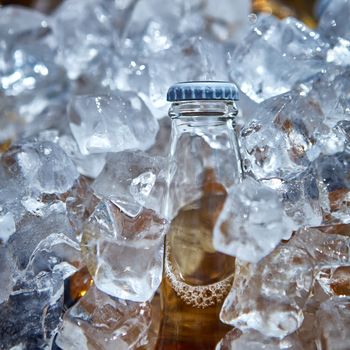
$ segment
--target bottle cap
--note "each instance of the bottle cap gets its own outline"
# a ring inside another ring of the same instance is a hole
[[[190,81],[188,82],[183,82],[177,83],[173,85],[168,89],[167,96],[167,101],[173,102],[177,101],[196,100],[239,100],[239,94],[237,86],[233,83],[221,81]]]

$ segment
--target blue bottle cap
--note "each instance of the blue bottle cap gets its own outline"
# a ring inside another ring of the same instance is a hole
[[[221,81],[190,81],[188,82],[183,82],[177,83],[173,85],[168,89],[167,96],[167,101],[173,102],[177,101],[196,100],[239,100],[239,94],[237,86],[233,83]]]

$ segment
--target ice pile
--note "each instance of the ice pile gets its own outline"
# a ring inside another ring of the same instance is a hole
[[[79,175],[71,159],[54,142],[23,140],[13,146],[2,155],[0,166],[1,177],[0,198],[0,221],[1,261],[0,274],[2,278],[2,286],[0,296],[0,320],[1,347],[5,349],[14,347],[38,349],[45,348],[51,344],[54,336],[58,329],[64,309],[64,280],[84,265],[81,260],[79,243],[76,238],[67,209],[67,198],[73,195],[79,183]],[[79,221],[79,216],[74,217]]]
[[[149,303],[136,303],[120,299],[113,298],[103,293],[93,286],[87,292],[65,315],[62,329],[56,340],[56,344],[64,349],[73,350],[78,348],[84,350],[92,349],[97,350],[107,348],[125,350],[142,345],[146,341],[147,331],[150,326],[151,320],[151,312]]]
[[[221,320],[238,328],[231,332],[217,345],[217,349],[345,349],[349,347],[348,315],[350,239],[349,182],[350,177],[349,156],[349,101],[348,97],[349,47],[347,40],[348,26],[344,24],[346,14],[350,11],[350,1],[329,1],[317,31],[311,31],[293,19],[279,21],[269,17],[260,18],[245,40],[233,50],[231,77],[252,100],[259,103],[250,115],[244,115],[245,122],[240,129],[240,138],[246,173],[259,181],[254,182],[248,178],[239,186],[233,187],[215,228],[214,242],[219,250],[238,257],[234,283],[221,311]],[[291,238],[285,242],[284,214],[293,221],[288,232],[295,230]],[[270,229],[269,224],[278,222],[278,230]],[[282,209],[285,213],[276,217],[276,211]],[[233,58],[238,57],[239,65]],[[266,191],[265,186],[273,192]]]
[[[151,320],[150,303],[160,284],[162,273],[163,239],[172,216],[165,209],[166,173],[170,126],[165,98],[167,88],[176,81],[207,79],[233,80],[242,91],[241,115],[237,124],[245,173],[243,182],[230,187],[228,197],[214,229],[214,247],[236,257],[237,265],[233,287],[222,308],[221,321],[236,327],[217,345],[217,349],[349,349],[350,213],[350,103],[349,94],[350,36],[348,23],[350,0],[332,0],[325,9],[318,28],[313,31],[294,18],[279,20],[272,16],[258,16],[255,22],[248,22],[250,3],[246,0],[204,1],[138,0],[65,0],[49,15],[20,7],[0,7],[0,296],[0,349],[47,349],[55,346],[64,349],[133,349],[148,345]],[[189,164],[184,162],[179,149],[176,156],[179,184],[172,196],[172,213],[199,194],[190,191],[186,183],[198,174],[199,156]],[[76,274],[88,270],[95,285],[76,282]],[[70,285],[74,284],[82,298],[73,306]],[[210,152],[199,141],[197,154]],[[235,171],[225,157],[226,171]]]

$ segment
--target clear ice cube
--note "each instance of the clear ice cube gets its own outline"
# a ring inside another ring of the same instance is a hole
[[[109,155],[105,166],[101,174],[97,177],[92,186],[97,196],[101,198],[106,198],[110,200],[124,212],[129,215],[134,217],[140,213],[143,207],[152,209],[160,215],[162,215],[163,207],[163,199],[165,195],[165,168],[166,162],[165,158],[150,155],[140,151],[125,151]]]
[[[242,129],[240,133],[242,146],[242,153],[246,163],[247,170],[252,172],[258,179],[275,177],[280,178],[291,176],[306,170],[312,161],[322,153],[331,154],[344,149],[344,136],[334,129],[336,123],[330,123],[327,111],[323,108],[322,97],[310,88],[303,85],[287,93],[269,99],[258,105],[249,121]],[[335,102],[339,101],[335,97]]]
[[[63,193],[69,190],[77,179],[79,175],[73,162],[59,146],[54,143],[48,141],[38,142],[29,142],[23,141],[8,150],[2,157],[4,164],[8,166],[8,170],[15,176],[24,181],[24,184],[41,193]]]
[[[122,350],[133,349],[146,337],[151,321],[151,312],[149,303],[137,303],[112,297],[92,286],[82,298],[71,308],[66,313],[64,317],[63,324],[56,339],[56,344],[63,349],[68,350],[80,349],[83,350],[107,350],[118,349]]]
[[[163,260],[163,237],[167,228],[167,222],[156,215],[154,211],[145,208],[140,214],[133,218],[126,215],[111,202],[103,201],[98,205],[85,226],[81,244],[84,259],[97,287],[102,291],[115,297],[138,302],[148,301],[153,295],[161,283]]]
[[[230,190],[223,209],[216,223],[213,236],[214,246],[217,250],[229,255],[233,255],[241,260],[255,263],[273,251],[282,239],[288,239],[292,234],[295,225],[285,212],[281,200],[276,191],[250,178],[246,178],[243,182],[233,186]]]

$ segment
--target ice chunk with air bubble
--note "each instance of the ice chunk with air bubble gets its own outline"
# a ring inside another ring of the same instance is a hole
[[[171,47],[177,39],[180,33],[184,33],[188,35],[194,33],[203,28],[204,23],[199,16],[193,16],[202,4],[202,0],[196,0],[189,3],[182,0],[178,1],[164,0],[166,1],[154,0],[147,1],[139,1],[136,5],[134,10],[131,16],[129,24],[125,33],[125,37],[133,42],[141,41],[144,54],[156,53]]]

